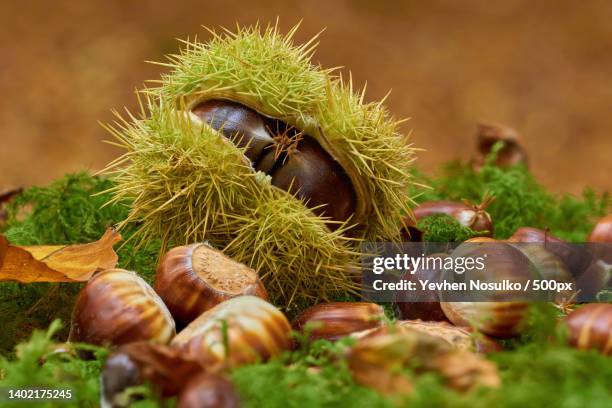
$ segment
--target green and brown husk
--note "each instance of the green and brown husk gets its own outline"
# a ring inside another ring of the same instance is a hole
[[[354,91],[351,82],[310,62],[317,39],[296,46],[291,39],[297,27],[282,36],[275,27],[237,28],[235,33],[213,33],[208,43],[186,42],[179,55],[169,56],[169,73],[163,76],[158,86],[146,89],[141,95],[143,107],[140,117],[120,118],[110,129],[125,153],[109,166],[106,173],[114,180],[111,203],[130,202],[131,209],[121,227],[136,226],[138,243],[160,238],[163,250],[170,245],[186,244],[206,240],[233,258],[250,266],[259,273],[273,302],[287,311],[323,299],[359,293],[355,283],[361,240],[399,241],[403,214],[411,211],[410,184],[414,149],[398,130],[399,121],[393,119],[381,102],[365,103],[363,93]],[[194,121],[187,113],[194,102],[213,99],[226,99],[242,104],[265,116],[278,119],[316,139],[341,165],[351,179],[357,198],[354,216],[333,232],[326,227],[327,220],[314,214],[302,201],[272,185],[269,177],[254,170],[244,156],[244,152],[211,127]]]

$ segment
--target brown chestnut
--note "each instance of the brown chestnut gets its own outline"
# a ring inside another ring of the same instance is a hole
[[[569,341],[571,345],[581,350],[592,349],[598,350],[605,355],[612,355],[612,304],[606,303],[599,304],[587,304],[580,307],[568,315],[564,320],[569,332]]]
[[[205,369],[198,361],[189,358],[178,350],[165,345],[155,344],[147,342],[135,342],[120,347],[107,358],[103,366],[101,376],[101,399],[103,407],[126,407],[131,405],[138,396],[125,391],[129,388],[149,383],[157,394],[164,398],[177,395],[185,385],[185,380],[197,375]]]
[[[207,365],[221,365],[232,368],[247,364],[265,360],[278,355],[291,347],[291,327],[285,315],[272,305],[261,298],[250,296],[239,296],[226,301],[205,312],[184,329],[172,340],[171,345],[185,351],[189,355],[206,362]]]
[[[521,143],[521,137],[515,129],[504,125],[491,123],[489,124],[479,124],[477,132],[477,144],[478,156],[473,164],[476,169],[480,169],[484,164],[486,159],[492,151],[494,145],[498,142],[504,142],[503,146],[498,152],[495,164],[500,167],[508,167],[520,164],[528,165],[528,157],[526,152]]]
[[[396,293],[395,305],[396,311],[400,319],[406,320],[413,319],[419,319],[431,321],[446,321],[447,319],[441,308],[437,291],[433,290],[424,291],[420,290],[420,296],[425,298],[429,301],[410,301],[411,293],[410,291]],[[443,274],[442,262],[448,255],[440,253],[441,254],[433,254],[427,257],[433,260],[440,260],[439,268],[432,262],[431,268],[424,267],[420,267],[413,272],[408,270],[402,274],[401,279],[411,281],[418,283],[419,280],[428,280],[431,282],[439,282]],[[429,265],[426,261],[425,265]]]
[[[612,214],[609,214],[598,221],[589,236],[588,239],[589,242],[602,243],[612,243]]]
[[[553,235],[548,231],[530,227],[521,227],[509,238],[508,242],[525,243],[543,243],[547,250],[551,252],[561,259],[567,266],[572,276],[577,277],[586,271],[586,270],[593,261],[593,257],[582,247],[568,243]]]
[[[279,166],[271,173],[273,185],[281,189],[289,192],[306,202],[308,206],[318,215],[330,218],[335,221],[346,221],[354,213],[356,205],[356,196],[349,178],[340,165],[329,156],[318,144],[314,139],[305,136],[297,145],[295,150],[289,150]]]
[[[79,294],[73,311],[71,329],[69,339],[74,342],[83,342],[101,345],[120,345],[141,340],[163,343],[168,343],[175,334],[175,323],[170,313],[161,299],[149,285],[134,272],[120,269],[108,269],[93,275]]]
[[[154,287],[167,306],[180,327],[185,326],[207,310],[228,299],[242,295],[252,295],[267,299],[267,294],[263,285],[255,271],[247,266],[233,260],[205,243],[201,243],[173,248],[162,258],[156,273]]]
[[[444,201],[446,200],[434,201],[427,201],[422,203],[414,209],[414,215],[417,221],[430,216],[438,214],[445,214],[454,218],[463,226],[471,228],[474,231],[483,235],[492,236],[493,232],[493,224],[490,214],[485,210],[494,199],[491,197],[486,197],[480,205],[474,205],[466,202]]]
[[[401,320],[395,324],[404,329],[415,330],[437,337],[442,338],[458,350],[482,353],[488,353],[502,350],[501,346],[493,339],[483,334],[476,334],[472,328],[454,326],[447,322],[430,322],[418,320]]]
[[[240,406],[240,401],[237,393],[232,383],[228,380],[220,375],[208,373],[202,373],[188,382],[178,399],[177,408],[236,408]]]
[[[381,306],[374,303],[360,302],[336,302],[332,303],[324,303],[313,306],[302,312],[293,322],[293,326],[296,331],[302,331],[310,329],[310,339],[319,339],[336,340],[355,332],[381,326],[385,317],[384,310]]]
[[[453,301],[452,293],[446,292],[440,292],[441,306],[447,318],[454,324],[460,326],[471,326],[483,333],[497,337],[511,337],[519,334],[524,327],[523,323],[529,308],[529,302],[521,298],[517,298],[517,294],[512,291],[499,290],[480,294],[480,298],[473,301]],[[485,268],[472,270],[469,277],[471,281],[478,280],[489,283],[498,283],[506,281],[523,285],[528,281],[540,277],[539,272],[526,255],[516,248],[512,244],[486,239],[479,242],[472,241],[461,244],[452,252],[451,257],[459,258],[463,257],[476,259],[482,257],[487,259]],[[463,274],[456,274],[451,270],[446,273],[446,279],[452,279]]]
[[[245,156],[250,159],[255,167],[258,161],[263,157],[264,151],[267,147],[272,146],[274,142],[270,121],[253,110],[235,102],[224,100],[211,100],[200,103],[191,110],[198,118],[220,132],[237,146],[241,148],[245,148]]]
[[[195,105],[191,110],[192,115],[221,133],[238,147],[245,149],[245,155],[250,161],[254,169],[271,176],[271,181],[273,185],[292,194],[301,200],[316,214],[331,219],[327,224],[330,229],[335,230],[352,216],[355,211],[357,202],[355,190],[351,180],[342,167],[314,138],[277,119],[269,118],[249,108],[235,102],[224,100],[208,100]]]

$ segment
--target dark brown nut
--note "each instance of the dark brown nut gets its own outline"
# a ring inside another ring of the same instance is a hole
[[[567,266],[572,276],[577,277],[585,271],[593,261],[592,255],[587,251],[579,246],[570,244],[549,233],[548,231],[530,227],[521,227],[509,238],[508,242],[527,243],[541,243],[551,252],[560,258]]]
[[[361,302],[336,302],[332,303],[324,303],[316,305],[307,309],[298,316],[293,322],[293,326],[296,331],[310,330],[310,339],[319,339],[336,340],[352,333],[381,326],[385,317],[384,310],[381,306],[373,303]]]
[[[281,189],[289,192],[306,202],[309,207],[318,215],[329,218],[334,221],[346,221],[354,213],[356,204],[356,196],[349,178],[339,164],[330,157],[313,138],[304,137],[297,145],[294,150],[289,150],[281,165],[271,173],[273,185]]]
[[[205,369],[199,362],[189,358],[181,352],[168,346],[146,342],[135,342],[120,347],[109,356],[103,366],[101,377],[101,394],[102,406],[113,407],[126,407],[131,405],[138,396],[125,391],[129,388],[148,383],[158,395],[165,398],[177,395],[185,385],[185,379],[194,377]]]
[[[158,267],[155,278],[154,288],[163,300],[174,317],[179,327],[184,327],[203,313],[220,303],[233,297],[244,295],[252,295],[267,299],[267,294],[263,285],[255,271],[247,266],[233,260],[217,250],[204,243],[181,246],[169,251],[162,259]]]
[[[188,382],[178,399],[177,408],[236,408],[240,406],[240,401],[237,393],[232,383],[225,378],[218,375],[207,373],[202,373],[197,377]]]
[[[406,320],[413,319],[420,319],[430,321],[446,321],[447,319],[441,308],[437,291],[430,290],[427,292],[420,293],[430,301],[416,302],[409,301],[411,294],[410,292],[400,292],[396,294],[396,311],[400,319]],[[442,262],[448,256],[445,254],[433,254],[427,257],[434,260],[440,260],[440,265],[429,265],[433,268],[426,268],[420,267],[412,273],[409,270],[402,274],[401,279],[418,283],[419,280],[428,280],[431,282],[439,282],[443,274]],[[438,261],[431,261],[433,263]]]
[[[490,197],[486,197],[480,205],[475,205],[463,202],[447,201],[443,200],[439,201],[429,201],[421,203],[414,211],[414,215],[417,221],[430,216],[438,214],[445,214],[454,218],[463,226],[471,228],[475,232],[488,236],[492,236],[493,232],[493,223],[490,214],[485,210],[494,199]]]
[[[510,337],[518,335],[525,328],[524,324],[529,308],[529,301],[516,298],[517,294],[513,291],[500,291],[490,292],[489,297],[483,297],[478,301],[468,301],[458,302],[454,301],[448,292],[440,292],[442,309],[449,320],[454,324],[460,326],[471,326],[482,333],[496,337]],[[470,279],[490,283],[496,283],[505,281],[525,285],[527,281],[540,277],[538,270],[524,254],[510,243],[506,243],[485,238],[481,238],[477,240],[471,240],[458,246],[452,253],[450,257],[471,257],[475,259],[479,257],[487,258],[486,267],[481,269],[473,269],[470,275]],[[452,271],[447,271],[446,279],[458,276]]]
[[[520,164],[527,165],[529,160],[527,154],[521,143],[521,138],[517,131],[507,126],[496,124],[479,124],[477,134],[477,144],[478,156],[475,161],[474,167],[479,170],[484,164],[486,159],[492,151],[494,145],[498,142],[503,142],[504,146],[498,152],[495,164],[501,167],[508,167]]]
[[[171,345],[185,351],[189,355],[210,365],[222,365],[229,368],[233,368],[246,364],[264,361],[281,353],[291,348],[291,327],[285,315],[272,305],[261,298],[250,296],[239,296],[223,302],[204,313],[185,328],[172,340]]]
[[[237,146],[245,149],[245,156],[250,159],[254,167],[263,155],[266,148],[274,144],[273,135],[270,122],[264,117],[251,109],[237,103],[225,100],[211,100],[200,103],[191,110],[198,118],[220,132]]]
[[[581,350],[594,349],[598,350],[605,355],[612,355],[612,304],[605,303],[599,304],[587,304],[578,308],[567,316],[565,320],[569,333],[569,341],[571,345]]]
[[[175,334],[175,324],[173,318],[161,299],[149,285],[134,272],[120,269],[110,269],[95,274],[81,291],[78,297],[73,311],[70,338],[74,342],[83,342],[101,345],[121,345],[132,342],[143,340],[161,343],[168,343]]]
[[[316,214],[330,219],[327,225],[332,230],[337,229],[341,223],[348,220],[355,212],[357,200],[353,184],[343,168],[316,140],[279,120],[266,117],[253,110],[234,102],[223,100],[209,100],[195,106],[191,111],[194,116],[220,132],[237,146],[245,149],[245,155],[250,161],[254,169],[269,175],[273,185],[292,194],[303,201]]]
[[[589,242],[604,243],[612,243],[612,213],[600,219],[595,226],[589,236],[588,240]]]

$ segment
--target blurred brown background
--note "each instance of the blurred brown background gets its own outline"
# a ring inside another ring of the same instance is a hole
[[[368,99],[380,98],[392,89],[387,105],[397,117],[410,117],[403,130],[411,132],[415,144],[427,150],[419,155],[419,166],[431,172],[450,159],[469,157],[474,149],[474,133],[478,120],[498,121],[513,126],[525,136],[535,174],[543,183],[557,191],[580,192],[587,184],[602,190],[612,188],[612,119],[612,1],[506,1],[497,3],[488,1],[298,1],[195,1],[113,0],[89,2],[66,1],[3,1],[0,21],[0,186],[44,183],[69,171],[84,169],[98,170],[118,154],[117,150],[100,142],[109,137],[97,122],[111,121],[111,108],[135,108],[134,88],[140,88],[145,80],[158,78],[162,68],[142,62],[163,59],[163,55],[178,51],[177,38],[209,38],[202,25],[213,27],[274,21],[278,15],[283,30],[304,19],[296,39],[304,41],[326,26],[315,59],[325,66],[343,66],[351,70],[358,85],[368,81]]]

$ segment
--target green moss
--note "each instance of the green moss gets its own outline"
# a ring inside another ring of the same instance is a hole
[[[28,387],[53,388],[70,389],[75,398],[70,402],[61,406],[93,407],[98,406],[99,394],[98,388],[100,368],[103,360],[107,354],[105,350],[91,346],[86,346],[87,351],[93,351],[95,358],[91,360],[82,360],[69,353],[50,353],[54,342],[54,338],[60,330],[61,324],[56,320],[51,325],[47,331],[34,331],[29,341],[18,346],[16,351],[17,359],[10,360],[0,356],[0,387],[8,387],[18,389]],[[57,406],[57,403],[49,402],[36,403],[36,407],[48,407]],[[28,406],[22,402],[13,404],[16,407]],[[3,400],[2,406],[12,406]]]
[[[417,224],[417,228],[424,232],[423,235],[423,240],[429,242],[461,242],[478,235],[477,233],[468,227],[464,227],[456,219],[444,214],[439,214],[421,219]]]
[[[529,328],[521,338],[504,342],[506,351],[488,356],[499,365],[503,386],[497,390],[479,390],[463,395],[447,388],[438,376],[431,374],[419,376],[414,380],[414,392],[406,402],[409,407],[527,407],[536,406],[573,407],[603,407],[612,404],[612,366],[609,359],[596,352],[579,351],[565,346],[565,334],[557,323],[558,312],[544,303],[533,307],[528,323]],[[11,352],[15,343],[26,339],[35,328],[44,328],[58,316],[67,322],[79,284],[47,284],[25,285],[4,282],[0,287],[0,356],[0,386],[20,387],[34,385],[71,387],[79,398],[78,406],[96,406],[98,399],[98,377],[104,350],[98,350],[98,359],[82,361],[65,354],[48,357],[43,365],[39,364],[54,339],[63,340],[67,331],[54,323],[47,333],[35,332],[29,341],[19,347],[16,353]],[[432,190],[422,191],[419,200],[438,199],[467,199],[478,203],[488,191],[498,198],[490,208],[496,227],[496,236],[502,238],[509,235],[519,226],[551,227],[553,233],[570,240],[583,240],[595,219],[611,209],[610,196],[589,191],[579,198],[548,193],[522,166],[503,170],[488,164],[479,174],[463,164],[455,164],[446,168],[441,178],[431,179],[415,172],[415,176],[433,186]],[[342,358],[350,340],[337,343],[303,341],[300,349],[267,363],[242,367],[233,372],[232,377],[246,407],[303,406],[363,406],[384,407],[393,406],[393,401],[354,383]],[[104,191],[112,185],[107,179],[82,174],[68,176],[45,188],[32,188],[11,205],[11,216],[6,234],[12,242],[19,244],[66,243],[88,242],[99,238],[105,228],[123,219],[128,208],[117,204],[100,209],[100,205],[109,198]],[[156,263],[159,241],[137,248],[129,240],[119,251],[121,266],[138,271],[150,280]],[[451,217],[435,216],[421,221],[421,227],[429,230],[428,241],[457,241],[469,237],[470,231],[461,227]],[[161,406],[159,402],[147,398],[136,406]],[[128,228],[122,231],[124,239],[129,239],[134,231]]]
[[[512,235],[517,228],[525,226],[540,228],[550,228],[553,234],[570,241],[581,242],[585,240],[597,219],[612,210],[612,198],[609,193],[597,193],[590,189],[586,189],[580,198],[568,194],[558,195],[548,192],[523,165],[503,168],[493,165],[492,155],[480,171],[476,171],[467,163],[454,162],[446,166],[439,178],[430,178],[415,170],[415,178],[424,184],[431,186],[431,189],[416,189],[415,194],[419,203],[428,200],[466,200],[476,203],[481,202],[487,194],[493,195],[496,199],[487,209],[493,219],[495,238],[504,239]]]
[[[16,245],[71,244],[91,242],[99,239],[107,228],[124,219],[129,210],[127,206],[117,204],[103,207],[104,203],[109,200],[110,194],[103,192],[113,185],[108,179],[83,173],[67,175],[45,187],[32,187],[14,199],[9,208],[9,219],[4,233],[11,243]],[[0,326],[3,330],[0,336],[0,353],[10,353],[16,343],[24,339],[34,328],[45,329],[55,317],[66,322],[70,321],[70,316],[75,297],[82,285],[78,284],[21,284],[3,281],[0,285]],[[126,242],[119,249],[119,267],[134,270],[150,281],[154,273],[160,245],[159,241],[153,241],[137,250],[132,242]],[[128,228],[122,232],[124,241],[129,240],[135,228]],[[59,336],[67,336],[68,329],[64,328],[59,332]]]

